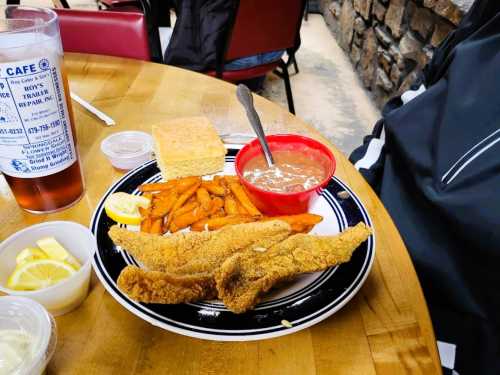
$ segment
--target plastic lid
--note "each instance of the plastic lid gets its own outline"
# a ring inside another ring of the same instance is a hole
[[[152,138],[148,133],[137,131],[126,131],[115,133],[104,139],[101,144],[101,149],[104,154],[111,158],[125,159],[138,157],[151,152],[152,150]]]
[[[19,332],[28,336],[30,340],[30,358],[25,358],[19,366],[11,373],[21,375],[28,374],[39,373],[43,370],[53,354],[56,346],[57,336],[55,322],[52,317],[42,305],[35,301],[22,297],[6,296],[0,298],[0,336],[2,332]]]

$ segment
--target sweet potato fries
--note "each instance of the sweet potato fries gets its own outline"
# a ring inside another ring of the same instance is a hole
[[[141,209],[142,220],[140,227],[141,232],[155,234],[174,233],[188,227],[193,231],[216,230],[228,225],[271,220],[274,217],[266,217],[257,209],[248,196],[236,176],[214,176],[213,180],[203,180],[199,177],[187,177],[160,183],[144,184],[138,187],[143,194],[151,199],[151,206],[147,209]],[[311,214],[283,216],[278,218],[289,223],[294,233],[306,233],[322,220],[322,216]]]

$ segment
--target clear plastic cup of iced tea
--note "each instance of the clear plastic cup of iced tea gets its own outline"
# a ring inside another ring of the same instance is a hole
[[[75,129],[68,84],[63,65],[63,55],[57,15],[53,10],[18,6],[0,6],[0,168],[18,203],[24,209],[33,213],[43,213],[59,211],[77,202],[84,192],[84,185],[76,146]]]

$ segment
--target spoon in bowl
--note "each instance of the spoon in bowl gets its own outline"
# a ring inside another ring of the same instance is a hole
[[[246,85],[240,83],[237,87],[237,95],[238,99],[245,109],[249,121],[253,129],[256,134],[263,149],[265,158],[268,165],[271,168],[274,164],[274,160],[265,137],[262,125],[259,117],[254,107],[252,94]]]

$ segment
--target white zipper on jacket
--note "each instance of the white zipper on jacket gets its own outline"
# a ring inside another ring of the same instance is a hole
[[[442,177],[441,182],[445,183],[446,185],[452,182],[460,173],[468,165],[474,160],[493,146],[500,141],[500,129],[498,129],[495,131],[468,150],[462,157],[457,160]],[[448,178],[449,174],[452,176]]]

